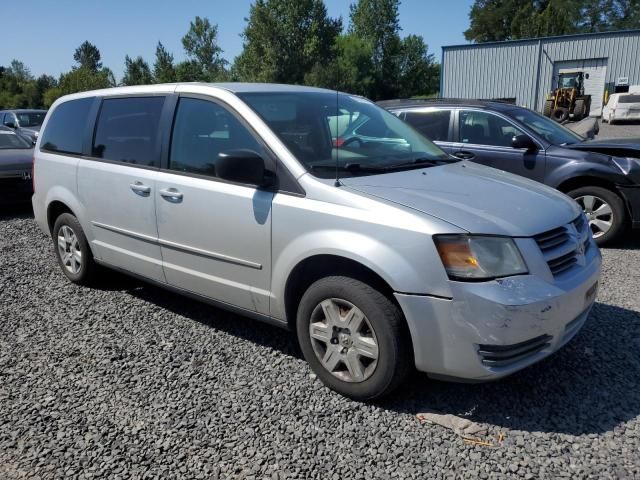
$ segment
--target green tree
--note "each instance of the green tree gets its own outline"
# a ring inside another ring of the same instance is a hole
[[[85,41],[75,50],[73,58],[78,64],[78,68],[84,68],[88,70],[96,72],[102,68],[101,57],[99,49],[94,45],[88,41]]]
[[[417,95],[428,95],[437,92],[439,85],[439,78],[440,70],[433,54],[428,53],[428,48],[421,36],[413,35],[409,35],[402,40],[402,53],[400,67],[400,89],[399,96],[407,98]]]
[[[173,63],[174,59],[173,55],[167,51],[161,42],[158,42],[156,50],[156,57],[153,72],[154,79],[156,83],[168,83],[176,81],[176,71]]]
[[[336,53],[335,60],[326,64],[316,64],[312,70],[305,78],[305,83],[316,86],[334,89],[364,96],[370,96],[374,82],[373,49],[371,43],[353,34],[337,36],[335,49]]]
[[[398,15],[399,0],[360,0],[350,6],[350,17],[351,21],[350,32],[363,39],[370,42],[373,48],[373,55],[372,59],[375,70],[375,86],[371,96],[375,99],[395,98],[400,92],[400,65],[402,57],[402,42],[400,36],[399,13]]]
[[[478,42],[495,41],[536,37],[607,31],[628,28],[640,28],[640,0],[476,0],[469,12],[470,26],[464,33],[467,40]]]
[[[127,54],[125,57],[125,72],[122,81],[122,85],[144,85],[153,83],[153,78],[149,66],[145,60],[140,56],[132,60]]]
[[[53,102],[61,96],[73,93],[97,89],[114,87],[116,85],[115,78],[110,69],[106,68],[101,68],[98,72],[85,67],[80,67],[73,69],[67,73],[61,75],[58,86],[48,89],[44,94],[44,103],[46,107],[50,107]]]
[[[244,42],[243,52],[236,58],[233,70],[236,78],[247,81],[275,82],[301,84],[305,82],[305,77],[310,74],[316,65],[328,65],[335,57],[334,43],[336,37],[342,29],[341,19],[333,19],[328,17],[326,8],[322,0],[257,0],[250,8],[249,17],[243,34]]]
[[[197,62],[200,66],[200,78],[196,80],[209,81],[214,81],[223,78],[226,74],[225,69],[227,62],[221,57],[222,49],[218,46],[217,39],[217,25],[211,24],[208,18],[203,18],[196,16],[195,20],[190,23],[190,27],[187,33],[182,39],[182,43],[187,56],[191,62]]]

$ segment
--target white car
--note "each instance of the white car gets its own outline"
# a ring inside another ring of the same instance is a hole
[[[603,107],[602,120],[611,124],[616,121],[623,120],[640,120],[640,93],[617,93],[611,95],[606,105]]]

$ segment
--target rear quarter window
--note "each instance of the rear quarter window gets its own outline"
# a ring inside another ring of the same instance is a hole
[[[75,100],[71,100],[58,105],[52,113],[42,134],[41,145],[42,150],[54,152],[76,154],[83,154],[82,150],[83,138],[90,109],[95,98],[91,97]]]

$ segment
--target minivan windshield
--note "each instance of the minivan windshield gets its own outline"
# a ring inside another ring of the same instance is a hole
[[[542,137],[550,143],[556,145],[568,145],[583,142],[584,138],[561,125],[549,118],[536,113],[530,110],[519,108],[506,113]]]
[[[47,112],[19,112],[15,115],[17,115],[19,126],[24,128],[31,127],[36,127],[41,126],[43,122]]]
[[[414,168],[423,168],[456,161],[431,142],[393,115],[363,98],[346,94],[327,92],[271,92],[267,93],[244,93],[238,94],[266,123],[295,156],[313,175],[323,178],[333,178],[338,170],[341,176],[369,175],[391,171]]]

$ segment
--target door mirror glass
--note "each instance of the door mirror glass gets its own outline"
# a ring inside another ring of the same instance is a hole
[[[533,150],[537,149],[536,145],[531,138],[527,135],[523,134],[519,134],[512,137],[512,147],[516,149],[520,149]]]
[[[273,177],[271,173],[266,169],[264,160],[259,154],[254,151],[246,149],[239,149],[219,153],[216,165],[217,176],[222,179],[234,182],[257,186],[258,187],[265,187],[271,184]]]
[[[5,121],[5,126],[9,127],[10,128],[15,129],[16,127],[15,123],[12,121],[7,121],[6,123]]]

